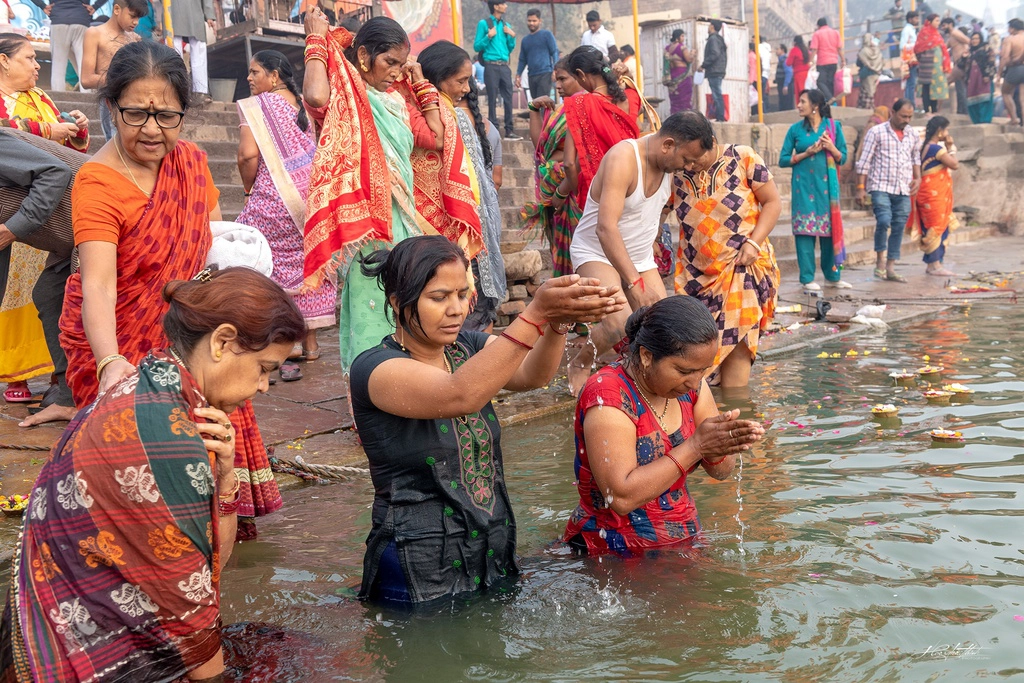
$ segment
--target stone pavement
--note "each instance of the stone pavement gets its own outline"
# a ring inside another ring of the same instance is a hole
[[[952,282],[924,275],[924,266],[916,255],[898,268],[909,281],[905,284],[874,280],[871,265],[846,268],[844,278],[855,286],[830,299],[833,304],[830,321],[807,323],[807,314],[782,313],[776,318],[781,328],[799,327],[790,331],[782,330],[763,339],[760,350],[762,362],[770,363],[784,355],[837,336],[855,335],[867,328],[843,323],[864,303],[888,303],[884,319],[891,324],[935,315],[945,308],[1006,294],[950,295],[948,284],[971,284],[967,273],[997,271],[1008,274],[1023,270],[1024,236],[1000,236],[953,246],[948,253],[946,266],[963,276]],[[257,417],[265,439],[282,459],[292,460],[298,455],[315,464],[365,465],[365,458],[353,430],[338,359],[336,334],[331,330],[320,333],[324,352],[320,360],[303,364],[304,378],[297,382],[275,384],[268,393],[255,399]],[[24,407],[0,403],[0,494],[27,493],[47,453],[13,449],[9,446],[51,446],[57,439],[66,423],[23,429],[16,425],[26,412]],[[505,424],[519,423],[572,407],[563,371],[548,388],[524,394],[504,394],[498,397],[498,412]],[[801,304],[804,312],[814,312],[814,300],[804,294],[792,276],[785,276],[779,295],[779,307]],[[296,483],[295,478],[281,476],[282,486]],[[32,384],[37,393],[45,387],[37,381]]]

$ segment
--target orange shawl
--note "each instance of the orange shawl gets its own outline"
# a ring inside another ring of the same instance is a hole
[[[464,249],[468,258],[472,258],[483,249],[481,220],[477,208],[479,204],[470,173],[468,153],[458,128],[454,109],[449,100],[442,96],[439,111],[444,130],[442,151],[415,147],[411,158],[414,174],[414,196],[417,212],[436,231]],[[395,90],[414,106],[416,101],[405,79],[395,84]]]
[[[328,32],[327,41],[329,57],[328,68],[331,90],[330,102],[321,110],[311,111],[318,124],[319,139],[310,174],[304,242],[305,260],[304,273],[306,284],[314,287],[322,283],[329,267],[351,262],[362,246],[373,241],[390,242],[392,233],[391,186],[384,150],[375,125],[364,82],[343,52],[352,43],[353,35],[341,27]]]

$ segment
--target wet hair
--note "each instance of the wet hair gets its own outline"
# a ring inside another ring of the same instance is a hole
[[[277,343],[294,343],[302,341],[306,333],[306,324],[292,297],[269,278],[254,270],[243,267],[233,267],[211,273],[209,281],[191,280],[173,280],[164,285],[162,295],[169,308],[163,319],[163,327],[169,342],[186,355],[192,352],[203,338],[224,324],[232,325],[237,331],[236,342],[247,352],[257,352]]]
[[[355,36],[361,28],[363,23],[357,14],[353,14],[344,18],[343,18],[339,25],[347,30]]]
[[[713,19],[709,23],[716,33],[721,33],[724,24],[721,20]]]
[[[826,97],[823,92],[816,88],[814,89],[806,89],[801,91],[800,95],[806,95],[809,101],[812,105],[817,106],[820,115],[823,120],[832,118],[831,110]],[[803,122],[806,129],[813,132],[809,117],[806,117]]]
[[[540,9],[532,8],[527,11],[526,16],[529,17],[534,16],[539,18],[541,17],[541,13]]]
[[[652,355],[654,362],[670,356],[683,356],[691,347],[699,346],[718,341],[718,328],[714,318],[706,306],[698,299],[685,295],[675,295],[664,298],[649,306],[642,307],[629,316],[625,326],[625,334],[629,342],[627,360],[632,363],[638,363],[641,348],[646,348]]]
[[[828,26],[828,18],[823,16],[824,17],[820,17],[817,21],[817,25],[819,28],[822,27]]]
[[[418,309],[419,298],[430,280],[434,278],[441,266],[450,263],[458,263],[468,269],[469,262],[462,249],[442,235],[420,235],[403,240],[390,250],[377,250],[360,258],[360,268],[364,276],[376,278],[389,305],[386,313],[389,320],[407,332],[413,323],[422,330]],[[396,301],[397,308],[391,304],[393,296]]]
[[[931,141],[934,136],[941,130],[949,127],[950,122],[945,116],[937,115],[928,120],[924,138],[925,143]]]
[[[713,148],[715,138],[713,129],[709,120],[701,112],[694,110],[687,110],[671,115],[663,121],[657,135],[673,138],[677,144],[683,144],[693,141],[698,141],[705,152]]]
[[[907,106],[911,106],[913,109],[913,102],[906,98],[898,98],[894,103],[891,109],[890,113],[895,114],[897,113]]]
[[[0,33],[0,55],[4,55],[11,58],[25,46],[30,44],[29,39],[25,36],[14,33]]]
[[[907,12],[906,17],[905,17],[907,22],[909,23],[911,19],[916,18],[920,16],[919,12],[915,10],[910,10],[912,11]]]
[[[632,46],[627,44],[620,48],[620,54],[627,56],[635,56],[635,51]]]
[[[377,57],[395,48],[411,47],[408,35],[401,25],[393,19],[383,16],[376,16],[364,23],[355,35],[352,45],[345,50],[345,57],[354,65],[358,65],[358,49],[363,46],[369,54],[369,64],[368,68],[372,69]]]
[[[594,10],[590,10],[586,15],[585,19],[588,24],[594,21],[600,21],[601,19],[598,11]]]
[[[567,65],[569,72],[575,76],[577,71],[595,76],[600,76],[608,86],[608,94],[614,102],[626,102],[626,95],[616,76],[613,72],[608,61],[598,49],[592,46],[580,46],[573,50],[567,58]]]
[[[129,11],[137,18],[141,18],[147,16],[150,8],[149,0],[114,0],[114,5],[119,6]]]
[[[1017,18],[1013,18],[1009,20],[1008,25],[1009,28],[1019,31],[1024,31],[1024,20]]]
[[[441,40],[426,47],[420,54],[418,59],[423,71],[424,77],[439,89],[442,82],[454,76],[466,63],[470,63],[470,56],[465,50],[449,41]],[[484,155],[485,165],[489,168],[492,164],[492,155],[487,136],[486,124],[480,112],[478,94],[476,90],[475,78],[471,77],[469,84],[470,92],[465,98],[474,119],[475,127]]]
[[[809,63],[810,57],[808,48],[802,36],[796,35],[794,38],[793,45],[800,50],[804,64]]]
[[[182,111],[187,111],[191,103],[192,82],[182,58],[175,50],[160,42],[138,41],[123,46],[116,51],[106,72],[106,80],[99,90],[99,98],[112,105],[116,106],[125,90],[138,81],[150,77],[164,80],[169,84],[179,101]]]
[[[289,60],[284,54],[275,50],[263,50],[253,55],[253,60],[269,73],[277,72],[282,82],[291,94],[295,96],[299,104],[299,111],[296,118],[296,124],[303,131],[307,131],[309,126],[307,114],[302,102],[301,93],[296,83],[293,70]]]

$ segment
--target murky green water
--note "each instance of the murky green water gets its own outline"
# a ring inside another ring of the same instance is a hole
[[[508,482],[519,524],[524,574],[515,591],[411,615],[359,604],[345,590],[358,583],[372,491],[368,480],[291,491],[285,511],[260,522],[261,540],[238,547],[223,577],[224,622],[263,622],[286,629],[282,634],[235,633],[236,655],[254,663],[243,680],[544,681],[963,681],[977,678],[1024,679],[1024,553],[1020,519],[1024,509],[1023,310],[987,304],[877,336],[832,343],[757,369],[751,408],[773,424],[765,441],[748,456],[739,475],[724,483],[697,476],[690,485],[707,532],[707,545],[636,560],[575,558],[549,545],[561,532],[577,497],[573,486],[571,425],[568,414],[507,430],[504,447]],[[977,391],[969,402],[927,406],[916,388],[897,388],[887,376],[892,369],[917,368],[924,353],[947,368],[944,379],[968,384]],[[967,439],[961,446],[934,446],[925,432],[936,427],[958,428]],[[869,417],[869,406],[890,401],[901,407],[900,420],[882,425]],[[821,350],[845,354],[839,359],[817,359]]]

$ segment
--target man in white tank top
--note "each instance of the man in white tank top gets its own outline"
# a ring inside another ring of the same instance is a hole
[[[603,158],[590,189],[583,214],[575,230],[570,250],[574,270],[582,276],[599,279],[604,286],[617,285],[622,287],[630,307],[609,316],[590,330],[591,344],[585,344],[569,365],[568,377],[571,391],[577,396],[590,374],[596,358],[607,352],[623,338],[625,323],[632,311],[655,302],[667,295],[654,259],[654,245],[659,236],[662,211],[670,197],[672,174],[687,167],[715,144],[711,125],[699,114],[689,111],[672,115],[664,121],[660,130],[639,140],[628,139],[614,145]]]

